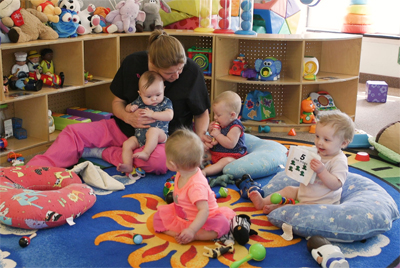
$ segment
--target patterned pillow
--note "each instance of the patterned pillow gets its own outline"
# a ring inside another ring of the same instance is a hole
[[[391,229],[393,221],[399,218],[399,213],[397,205],[391,196],[380,186],[366,177],[350,172],[344,185],[340,205],[323,205],[319,204],[311,205],[285,206],[272,211],[268,216],[269,221],[276,226],[281,228],[283,223],[287,223],[293,227],[293,233],[305,237],[316,235],[320,235],[332,241],[350,242],[363,240],[382,233]],[[266,196],[290,185],[294,186],[299,185],[299,183],[285,176],[285,172],[280,172],[270,180],[268,184],[263,187]]]
[[[282,170],[281,169],[280,165],[285,165],[287,158],[286,153],[287,151],[286,147],[275,141],[261,139],[253,135],[245,133],[245,141],[248,151],[247,155],[230,163],[223,168],[223,173],[233,175],[235,179],[240,178],[245,174],[250,174],[253,179],[264,177],[274,174]]]

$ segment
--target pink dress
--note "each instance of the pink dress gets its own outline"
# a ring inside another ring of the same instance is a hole
[[[170,230],[179,233],[190,226],[197,214],[198,210],[195,204],[197,201],[204,200],[208,201],[209,211],[209,216],[202,228],[208,231],[214,231],[218,233],[218,238],[228,233],[230,229],[230,221],[236,214],[233,210],[227,207],[219,207],[216,200],[215,195],[209,185],[207,180],[202,173],[200,169],[198,169],[197,173],[189,179],[185,186],[181,189],[178,188],[178,184],[180,176],[179,171],[176,175],[175,179],[173,196],[174,202],[170,204],[159,206],[157,212],[154,217],[154,228],[156,232],[163,232]]]

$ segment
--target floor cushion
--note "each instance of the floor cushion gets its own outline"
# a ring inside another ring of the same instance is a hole
[[[282,170],[281,165],[285,166],[287,158],[286,154],[287,150],[285,146],[277,142],[270,140],[261,139],[251,134],[245,133],[245,141],[248,151],[247,155],[230,163],[223,168],[223,173],[233,175],[235,179],[240,178],[245,174],[250,174],[253,179],[259,178],[274,174]]]
[[[63,168],[49,167],[19,166],[19,167],[0,168],[0,186],[1,190],[0,199],[0,222],[9,226],[26,229],[39,229],[55,227],[65,224],[68,218],[73,220],[81,215],[94,205],[96,201],[96,197],[92,188],[82,183],[78,175]]]
[[[341,201],[340,205],[323,205],[319,204],[307,205],[284,206],[274,210],[268,216],[268,220],[274,225],[281,228],[283,223],[290,224],[293,228],[293,233],[305,237],[316,235],[320,235],[332,241],[349,242],[360,241],[385,232],[391,229],[393,221],[399,218],[399,213],[397,205],[391,196],[380,186],[371,180],[358,174],[353,173],[349,173],[342,192]],[[284,172],[280,172],[270,180],[268,184],[263,187],[265,196],[280,190],[289,185],[295,186],[300,184],[299,183],[287,177]]]

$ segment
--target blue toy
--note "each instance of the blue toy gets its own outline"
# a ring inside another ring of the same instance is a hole
[[[275,81],[279,79],[280,78],[280,74],[282,67],[282,62],[273,57],[268,57],[263,60],[258,58],[255,62],[255,70],[257,71],[258,75],[257,74],[257,79],[263,81]]]
[[[261,126],[261,124],[258,128],[258,132],[260,133],[265,132],[265,133],[269,133],[271,129],[270,126]]]
[[[58,33],[59,37],[59,38],[78,37],[77,30],[79,26],[80,19],[76,12],[71,10],[69,10],[62,8],[62,13],[59,15],[60,19],[58,23],[55,23],[49,22],[50,27]]]
[[[142,243],[143,239],[143,238],[140,234],[136,234],[133,236],[133,240],[134,244],[138,245]]]
[[[248,194],[253,191],[257,191],[261,194],[262,198],[264,196],[264,192],[261,185],[253,180],[249,174],[244,174],[241,179],[238,179],[235,183],[235,185],[239,188],[240,192],[242,198],[249,199]]]

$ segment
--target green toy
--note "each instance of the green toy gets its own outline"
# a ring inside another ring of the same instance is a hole
[[[230,268],[237,268],[243,263],[253,259],[257,261],[263,261],[266,255],[266,250],[264,246],[258,243],[255,244],[251,245],[249,249],[249,253],[246,257],[241,260],[234,262],[230,265]]]
[[[220,186],[226,187],[229,182],[229,184],[233,184],[236,182],[233,179],[233,175],[228,174],[224,174],[224,175],[219,176],[215,178],[209,179],[209,183],[210,187],[213,187],[217,185],[222,185]]]

